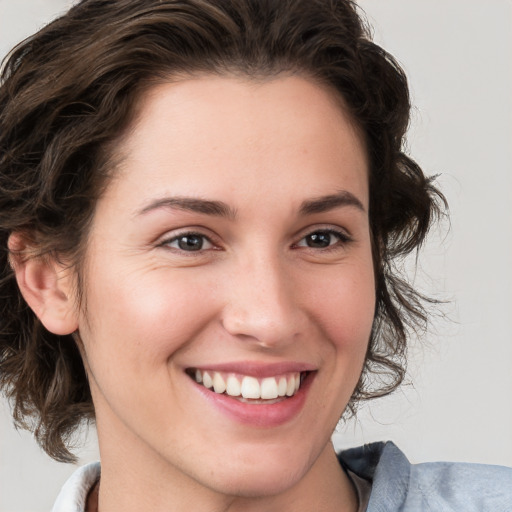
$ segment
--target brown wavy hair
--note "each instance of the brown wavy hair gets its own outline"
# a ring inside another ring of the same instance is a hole
[[[264,79],[283,74],[296,74],[311,78],[337,91],[365,139],[370,165],[370,216],[377,295],[374,323],[363,372],[347,410],[352,411],[359,400],[385,395],[395,389],[404,378],[406,344],[410,331],[426,321],[423,298],[396,272],[395,260],[419,248],[445,200],[418,166],[402,149],[409,120],[410,102],[406,77],[394,58],[371,40],[370,33],[354,2],[340,0],[85,0],[15,48],[4,63],[0,85],[0,386],[12,404],[16,425],[32,430],[43,449],[57,461],[74,461],[69,445],[80,423],[94,420],[94,409],[83,363],[73,336],[58,336],[47,331],[21,297],[9,259],[7,241],[11,232],[28,232],[38,250],[36,257],[64,255],[73,261],[77,276],[96,202],[111,178],[116,143],[133,120],[139,97],[156,82],[184,74],[236,74],[252,79]]]

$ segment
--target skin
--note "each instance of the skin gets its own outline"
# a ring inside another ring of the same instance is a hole
[[[18,281],[27,298],[33,292],[32,307],[51,331],[63,333],[78,329],[95,407],[102,465],[98,502],[100,512],[152,510],[265,511],[357,510],[355,492],[337,461],[329,438],[348,402],[361,373],[374,314],[375,292],[368,213],[368,167],[363,141],[332,91],[301,77],[281,77],[258,83],[236,78],[207,76],[158,85],[142,101],[138,118],[118,148],[122,158],[118,172],[97,205],[85,256],[85,308],[79,309],[73,298],[73,278],[57,265],[18,269]],[[308,364],[314,370],[303,407],[289,420],[277,426],[243,424],[208,402],[184,370],[229,362],[290,363]],[[222,201],[231,215],[214,215],[158,203],[172,197]],[[175,237],[191,232],[204,236],[201,251],[181,250]],[[303,204],[334,194],[346,198],[318,211],[304,211]],[[329,241],[328,247],[311,246],[311,234],[321,232]]]

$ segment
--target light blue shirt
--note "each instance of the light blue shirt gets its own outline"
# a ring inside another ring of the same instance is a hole
[[[433,463],[411,464],[403,453],[392,442],[376,443],[348,450],[339,454],[339,459],[342,465],[359,476],[372,482],[372,487],[367,512],[512,512],[512,469],[506,467],[477,464],[437,462]]]

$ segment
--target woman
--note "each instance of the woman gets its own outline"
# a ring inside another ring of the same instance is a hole
[[[411,467],[394,445],[375,445],[336,456],[329,439],[339,417],[364,399],[390,392],[400,384],[408,328],[425,320],[419,296],[393,273],[393,259],[415,250],[422,242],[443,198],[401,148],[410,110],[405,76],[392,57],[370,41],[351,2],[299,1],[85,1],[15,50],[5,70],[0,99],[2,278],[1,383],[14,405],[15,420],[32,428],[42,447],[57,460],[72,461],[67,440],[80,423],[96,421],[102,465],[84,467],[65,486],[53,510],[306,510],[508,510],[512,476],[506,469],[450,465]]]

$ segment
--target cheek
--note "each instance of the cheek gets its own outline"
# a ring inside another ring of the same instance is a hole
[[[144,273],[123,273],[122,278],[116,279],[111,272],[109,280],[106,272],[101,276],[96,276],[96,284],[88,289],[86,316],[81,323],[81,332],[90,366],[99,374],[116,372],[121,376],[122,374],[147,376],[153,372],[166,372],[165,363],[177,351],[186,346],[200,330],[204,323],[213,313],[212,299],[206,294],[192,285],[188,276],[174,275],[172,279],[164,278],[165,272],[152,271]],[[107,360],[109,368],[103,368]]]
[[[325,377],[322,381],[321,402],[323,408],[329,415],[325,423],[334,429],[347,406],[360,378],[367,352],[375,311],[375,292],[373,268],[369,258],[367,263],[356,265],[348,264],[338,268],[336,272],[330,272],[330,280],[325,280],[325,285],[316,289],[315,293],[310,295],[310,310],[314,316],[316,325],[321,327],[321,356]]]
[[[154,425],[155,432],[162,432],[173,414],[177,414],[180,401],[174,390],[179,388],[175,380],[177,373],[171,369],[177,355],[195,339],[209,317],[208,302],[207,294],[198,292],[195,287],[190,287],[190,280],[175,275],[170,281],[157,272],[144,274],[125,274],[122,279],[114,279],[90,290],[87,299],[87,317],[83,319],[80,333],[84,344],[86,361],[97,414],[103,418],[111,418],[110,411],[139,430],[146,423]]]
[[[373,268],[370,264],[348,265],[337,272],[332,272],[329,279],[323,287],[310,294],[311,304],[314,309],[318,324],[322,326],[327,337],[337,350],[341,351],[345,354],[364,358],[373,323],[376,301]]]

